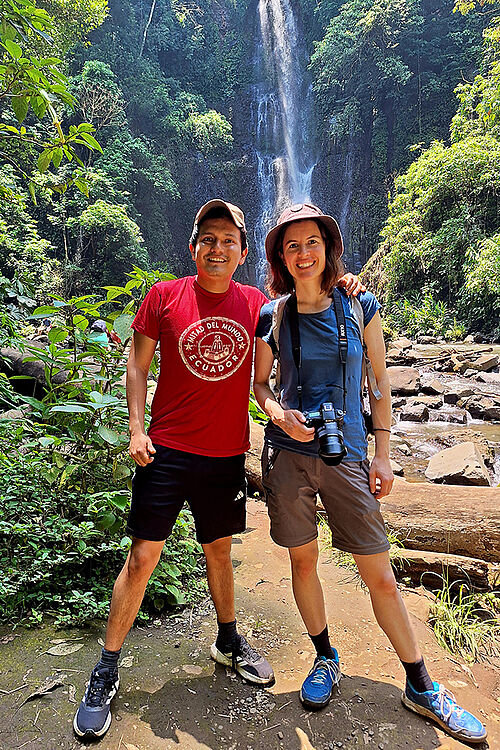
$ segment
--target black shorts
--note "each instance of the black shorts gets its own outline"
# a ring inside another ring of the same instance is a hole
[[[186,500],[189,504],[195,523],[197,540],[204,545],[224,537],[243,532],[246,524],[246,481],[244,468],[245,454],[229,457],[208,457],[181,451],[155,444],[154,460],[144,467],[137,466],[132,483],[132,501],[127,526],[127,533],[134,537],[150,541],[161,541],[167,539]]]

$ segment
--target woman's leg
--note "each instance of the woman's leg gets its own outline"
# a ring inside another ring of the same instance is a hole
[[[318,551],[318,544],[316,539],[302,546],[289,548],[292,577],[292,586],[295,600],[309,635],[316,636],[326,628],[326,616],[323,592],[317,571]]]
[[[390,564],[388,552],[370,555],[353,555],[362,579],[368,588],[375,616],[378,623],[389,639],[401,661],[408,663],[418,662],[422,658],[408,614],[398,589],[394,575]]]

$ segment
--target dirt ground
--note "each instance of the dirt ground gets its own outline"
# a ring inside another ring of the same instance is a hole
[[[269,540],[267,515],[263,503],[250,501],[247,532],[236,539],[233,548],[239,628],[266,655],[275,668],[276,684],[270,689],[256,689],[210,660],[208,653],[215,631],[214,613],[210,601],[147,628],[134,628],[122,649],[121,686],[113,705],[114,718],[110,730],[98,746],[100,750],[331,750],[335,748],[377,750],[452,750],[465,747],[425,720],[403,709],[400,700],[404,672],[373,617],[369,597],[345,569],[337,567],[324,550],[319,572],[325,588],[331,637],[340,652],[343,674],[340,688],[325,711],[314,713],[303,710],[298,698],[298,689],[312,662],[314,652],[292,601],[287,553]],[[47,626],[37,631],[1,631],[0,636],[0,750],[56,750],[79,750],[84,747],[72,734],[72,719],[89,673],[96,660],[104,627],[59,632]],[[489,741],[479,747],[500,749],[500,665],[483,663],[470,667],[441,650],[425,621],[429,603],[424,591],[404,593],[432,677],[447,684],[459,701],[482,717],[489,729]],[[72,638],[83,647],[71,654],[58,656],[46,653],[55,639]],[[53,681],[54,690],[25,702],[28,697]]]

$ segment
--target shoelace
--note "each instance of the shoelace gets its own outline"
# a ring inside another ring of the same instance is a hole
[[[317,684],[321,685],[323,682],[323,676],[320,672],[326,670],[334,683],[338,682],[338,679],[340,671],[340,665],[332,659],[322,660],[316,663],[311,670],[310,674],[314,672],[314,674],[311,680],[311,684]]]
[[[111,677],[110,673],[106,670],[101,672],[95,671],[92,672],[89,684],[86,703],[90,706],[93,707],[101,706],[104,702],[105,694],[109,687],[111,681],[110,677]]]
[[[440,684],[436,697],[439,701],[439,709],[445,720],[447,720],[455,710],[458,719],[464,713],[464,709],[459,707],[456,702],[454,694],[449,690]]]
[[[232,665],[234,670],[238,656],[242,656],[249,662],[254,662],[260,659],[259,653],[251,647],[244,637],[238,634],[237,638],[235,638],[232,644]]]

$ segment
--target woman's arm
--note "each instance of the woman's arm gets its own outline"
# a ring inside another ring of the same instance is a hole
[[[383,337],[380,315],[377,311],[364,330],[364,338],[369,359],[382,397],[377,401],[369,388],[369,396],[375,435],[375,454],[370,467],[370,488],[377,500],[389,494],[392,488],[394,478],[389,459],[389,442],[392,417],[391,410],[391,389],[385,363],[385,345]]]
[[[308,428],[304,426],[305,418],[302,412],[294,409],[290,410],[284,410],[277,401],[269,385],[269,378],[271,373],[274,357],[270,346],[261,339],[257,337],[256,342],[255,365],[253,388],[257,401],[265,413],[270,417],[271,421],[285,431],[290,437],[302,442],[308,442],[314,438],[314,428]]]

